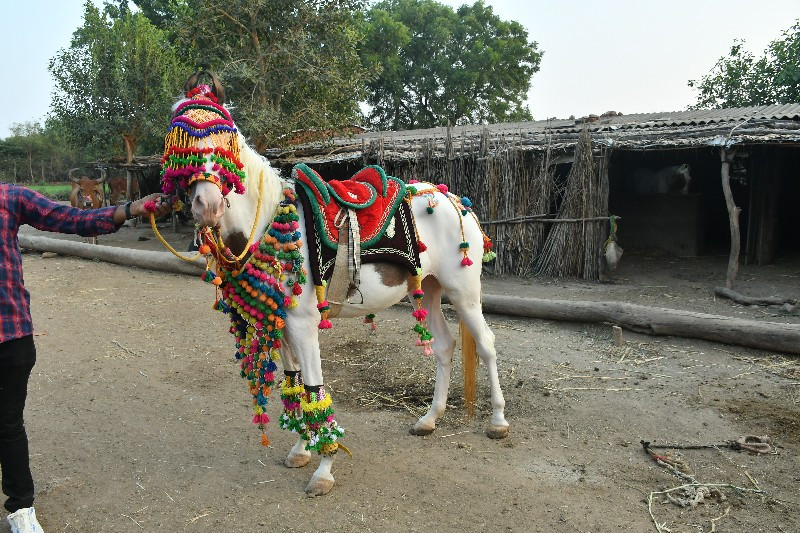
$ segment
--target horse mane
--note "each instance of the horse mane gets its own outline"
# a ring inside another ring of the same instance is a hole
[[[259,226],[265,229],[282,197],[282,186],[279,172],[273,167],[265,157],[257,153],[246,141],[243,135],[239,133],[240,158],[245,174],[245,191],[243,195],[243,200],[253,206],[253,210],[258,203],[259,189],[259,180],[264,180],[261,202],[262,206],[259,222]],[[232,191],[229,195],[236,195]]]

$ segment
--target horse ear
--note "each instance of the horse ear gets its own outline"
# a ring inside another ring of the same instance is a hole
[[[220,105],[224,104],[225,100],[225,91],[222,85],[214,73],[210,71],[207,71],[212,80],[212,93],[216,96],[218,101]]]
[[[196,87],[197,85],[202,71],[198,70],[198,71],[191,75],[187,80],[184,86],[184,92],[187,93]]]

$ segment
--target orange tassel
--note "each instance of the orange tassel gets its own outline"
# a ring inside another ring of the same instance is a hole
[[[266,434],[267,433],[262,433],[261,440],[261,445],[264,446],[269,446],[270,442]]]

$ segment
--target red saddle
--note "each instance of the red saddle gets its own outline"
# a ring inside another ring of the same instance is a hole
[[[406,188],[404,182],[392,176],[388,176],[381,167],[374,165],[366,167],[357,173],[349,180],[332,180],[326,183],[316,171],[304,164],[297,164],[292,171],[292,177],[305,191],[314,215],[315,224],[321,243],[334,250],[338,247],[339,231],[337,224],[345,208],[355,211],[359,223],[361,247],[368,248],[379,240],[383,235],[406,194]]]

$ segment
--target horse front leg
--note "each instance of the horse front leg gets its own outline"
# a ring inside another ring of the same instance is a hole
[[[281,428],[298,433],[299,437],[284,461],[285,466],[291,468],[301,468],[309,463],[312,454],[306,448],[307,441],[303,438],[300,426],[302,422],[302,413],[300,405],[300,397],[303,391],[303,379],[298,361],[288,343],[283,343],[282,356],[284,363],[284,380],[281,385],[281,399],[283,404],[284,412],[280,419]]]
[[[335,481],[331,472],[338,446],[337,440],[343,433],[333,417],[332,401],[324,386],[323,381],[317,325],[319,317],[314,307],[296,309],[286,321],[285,336],[299,365],[303,381],[301,398],[302,424],[300,429],[301,439],[296,443],[287,459],[287,466],[291,466],[289,458],[301,462],[305,456],[304,452],[310,454],[312,450],[316,451],[322,456],[319,466],[314,472],[305,490],[308,495],[315,496],[327,494],[333,486]]]
[[[452,367],[452,360],[455,342],[442,313],[441,304],[442,287],[435,278],[430,276],[423,280],[422,287],[425,293],[422,303],[423,308],[428,309],[427,324],[429,329],[434,338],[432,345],[436,362],[436,374],[433,398],[429,410],[410,428],[410,434],[421,436],[432,434],[436,427],[436,421],[444,414],[449,389]]]

